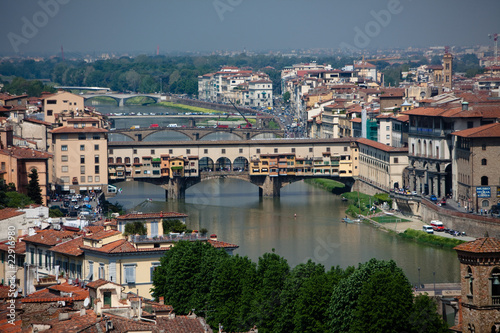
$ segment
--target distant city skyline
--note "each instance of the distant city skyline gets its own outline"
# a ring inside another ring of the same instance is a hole
[[[158,48],[160,54],[176,52],[210,52],[219,50],[244,51],[311,49],[335,49],[368,50],[379,48],[398,48],[453,45],[457,46],[494,45],[488,34],[500,33],[500,20],[496,19],[500,11],[500,0],[484,0],[477,2],[466,0],[393,0],[379,1],[367,0],[345,1],[317,0],[313,1],[297,0],[278,1],[272,0],[172,0],[168,1],[152,0],[142,2],[129,0],[50,0],[28,1],[3,0],[0,4],[0,11],[4,14],[0,24],[0,55],[44,54],[60,54],[61,45],[65,51],[86,54],[97,52],[108,52],[119,53],[128,52],[154,54]]]

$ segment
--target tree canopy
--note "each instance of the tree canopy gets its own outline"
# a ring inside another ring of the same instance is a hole
[[[38,173],[36,169],[32,169],[28,177],[30,178],[27,188],[27,194],[30,199],[35,203],[38,204],[43,204],[42,191],[39,185],[39,180]]]

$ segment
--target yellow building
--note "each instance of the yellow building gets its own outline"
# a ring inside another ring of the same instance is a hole
[[[41,98],[43,111],[45,116],[45,121],[53,124],[58,122],[59,115],[62,114],[77,116],[81,112],[83,115],[84,107],[84,97],[64,91],[58,91],[57,93],[48,95],[43,95]]]
[[[65,126],[54,129],[51,132],[52,136],[50,148],[54,156],[53,179],[54,191],[57,186],[63,191],[69,191],[73,193],[80,193],[81,191],[100,190],[104,190],[107,186],[108,169],[107,160],[107,130],[100,127],[100,120],[97,118],[85,117],[87,118],[75,118],[68,122],[72,126]]]

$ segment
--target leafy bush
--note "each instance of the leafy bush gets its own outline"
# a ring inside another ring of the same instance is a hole
[[[446,248],[453,248],[456,246],[466,242],[466,241],[454,238],[449,238],[431,234],[429,234],[423,231],[412,229],[408,229],[403,233],[398,234],[401,238],[410,239],[422,243],[435,246]]]

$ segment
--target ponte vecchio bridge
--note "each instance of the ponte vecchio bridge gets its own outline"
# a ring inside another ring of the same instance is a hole
[[[108,142],[108,178],[111,183],[126,180],[140,180],[158,185],[166,189],[166,199],[184,199],[186,189],[204,180],[216,178],[235,178],[247,181],[258,186],[260,196],[278,197],[282,187],[293,182],[309,178],[333,178],[351,187],[358,174],[359,166],[359,151],[357,141],[353,138],[337,139],[282,139],[231,141],[181,141],[155,142],[135,141],[133,142]]]

